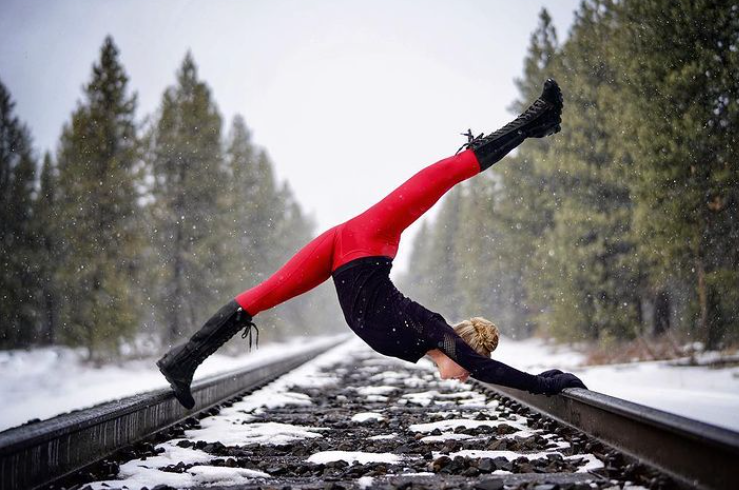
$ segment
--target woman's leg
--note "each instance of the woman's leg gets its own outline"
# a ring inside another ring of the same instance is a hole
[[[417,173],[379,202],[363,213],[349,221],[338,231],[337,242],[333,263],[333,269],[359,257],[375,255],[395,256],[401,233],[427,211],[447,192],[457,184],[480,173],[480,166],[474,153],[470,149],[430,165]]]
[[[268,279],[238,295],[234,300],[252,317],[289,299],[313,289],[330,277],[334,243],[335,228],[332,228],[310,242],[293,256],[293,257]]]
[[[258,344],[258,331],[252,322],[253,316],[293,297],[314,288],[330,276],[335,234],[335,229],[331,229],[310,242],[294,256],[280,269],[267,280],[241,294],[220,309],[185,343],[172,348],[157,363],[160,370],[172,387],[175,397],[187,408],[192,408],[196,403],[190,389],[193,376],[198,366],[210,355],[242,329],[249,337],[249,345],[251,346],[252,327],[256,330]]]

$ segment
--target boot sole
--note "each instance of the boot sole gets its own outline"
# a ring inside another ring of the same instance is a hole
[[[190,393],[184,393],[177,382],[171,378],[166,371],[161,359],[156,362],[156,364],[160,372],[165,378],[170,386],[175,397],[183,407],[189,410],[190,409],[194,408],[195,404],[194,399]]]

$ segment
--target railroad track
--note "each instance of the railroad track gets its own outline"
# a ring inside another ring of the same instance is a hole
[[[139,431],[143,436],[110,442],[102,449],[104,437],[81,452],[97,454],[96,463],[76,466],[83,471],[58,471],[37,459],[43,451],[27,451],[32,445],[23,439],[45,440],[57,460],[66,452],[80,452],[79,447],[36,424],[31,434],[16,431],[10,445],[6,433],[0,434],[0,465],[3,489],[40,486],[100,490],[118,488],[238,488],[291,488],[333,490],[356,488],[464,488],[486,490],[505,488],[568,489],[628,487],[635,488],[735,488],[736,469],[725,461],[739,461],[739,434],[579,389],[557,397],[538,397],[485,385],[438,380],[428,367],[411,365],[377,355],[354,340],[325,353],[246,397],[242,392],[254,390],[256,377],[273,379],[318,354],[312,351],[282,367],[261,367],[261,374],[250,371],[201,382],[204,392],[214,391],[228,380],[236,385],[199,403],[205,409],[196,415],[160,408],[157,414],[173,411],[157,432],[150,428]],[[160,406],[169,407],[174,400],[160,392]],[[86,419],[100,418],[99,412],[84,412]],[[121,426],[122,418],[107,421]],[[119,448],[113,456],[101,457]]]

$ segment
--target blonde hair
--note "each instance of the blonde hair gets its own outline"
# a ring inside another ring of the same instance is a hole
[[[453,327],[456,333],[479,354],[488,357],[497,348],[499,341],[499,333],[498,329],[493,323],[486,319],[481,317],[474,317],[460,322]]]

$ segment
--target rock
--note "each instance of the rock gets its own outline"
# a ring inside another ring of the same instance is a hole
[[[435,473],[439,473],[440,472],[452,464],[452,459],[447,456],[441,456],[435,460],[429,465],[429,469]]]
[[[497,457],[493,459],[497,469],[505,471],[511,471],[513,467],[512,463],[509,461],[504,457]]]
[[[490,458],[485,457],[481,458],[477,465],[477,467],[481,472],[486,473],[491,473],[497,470],[497,467],[494,461]]]
[[[504,486],[503,480],[499,479],[488,479],[483,481],[482,481],[475,484],[474,487],[475,490],[503,490]]]

